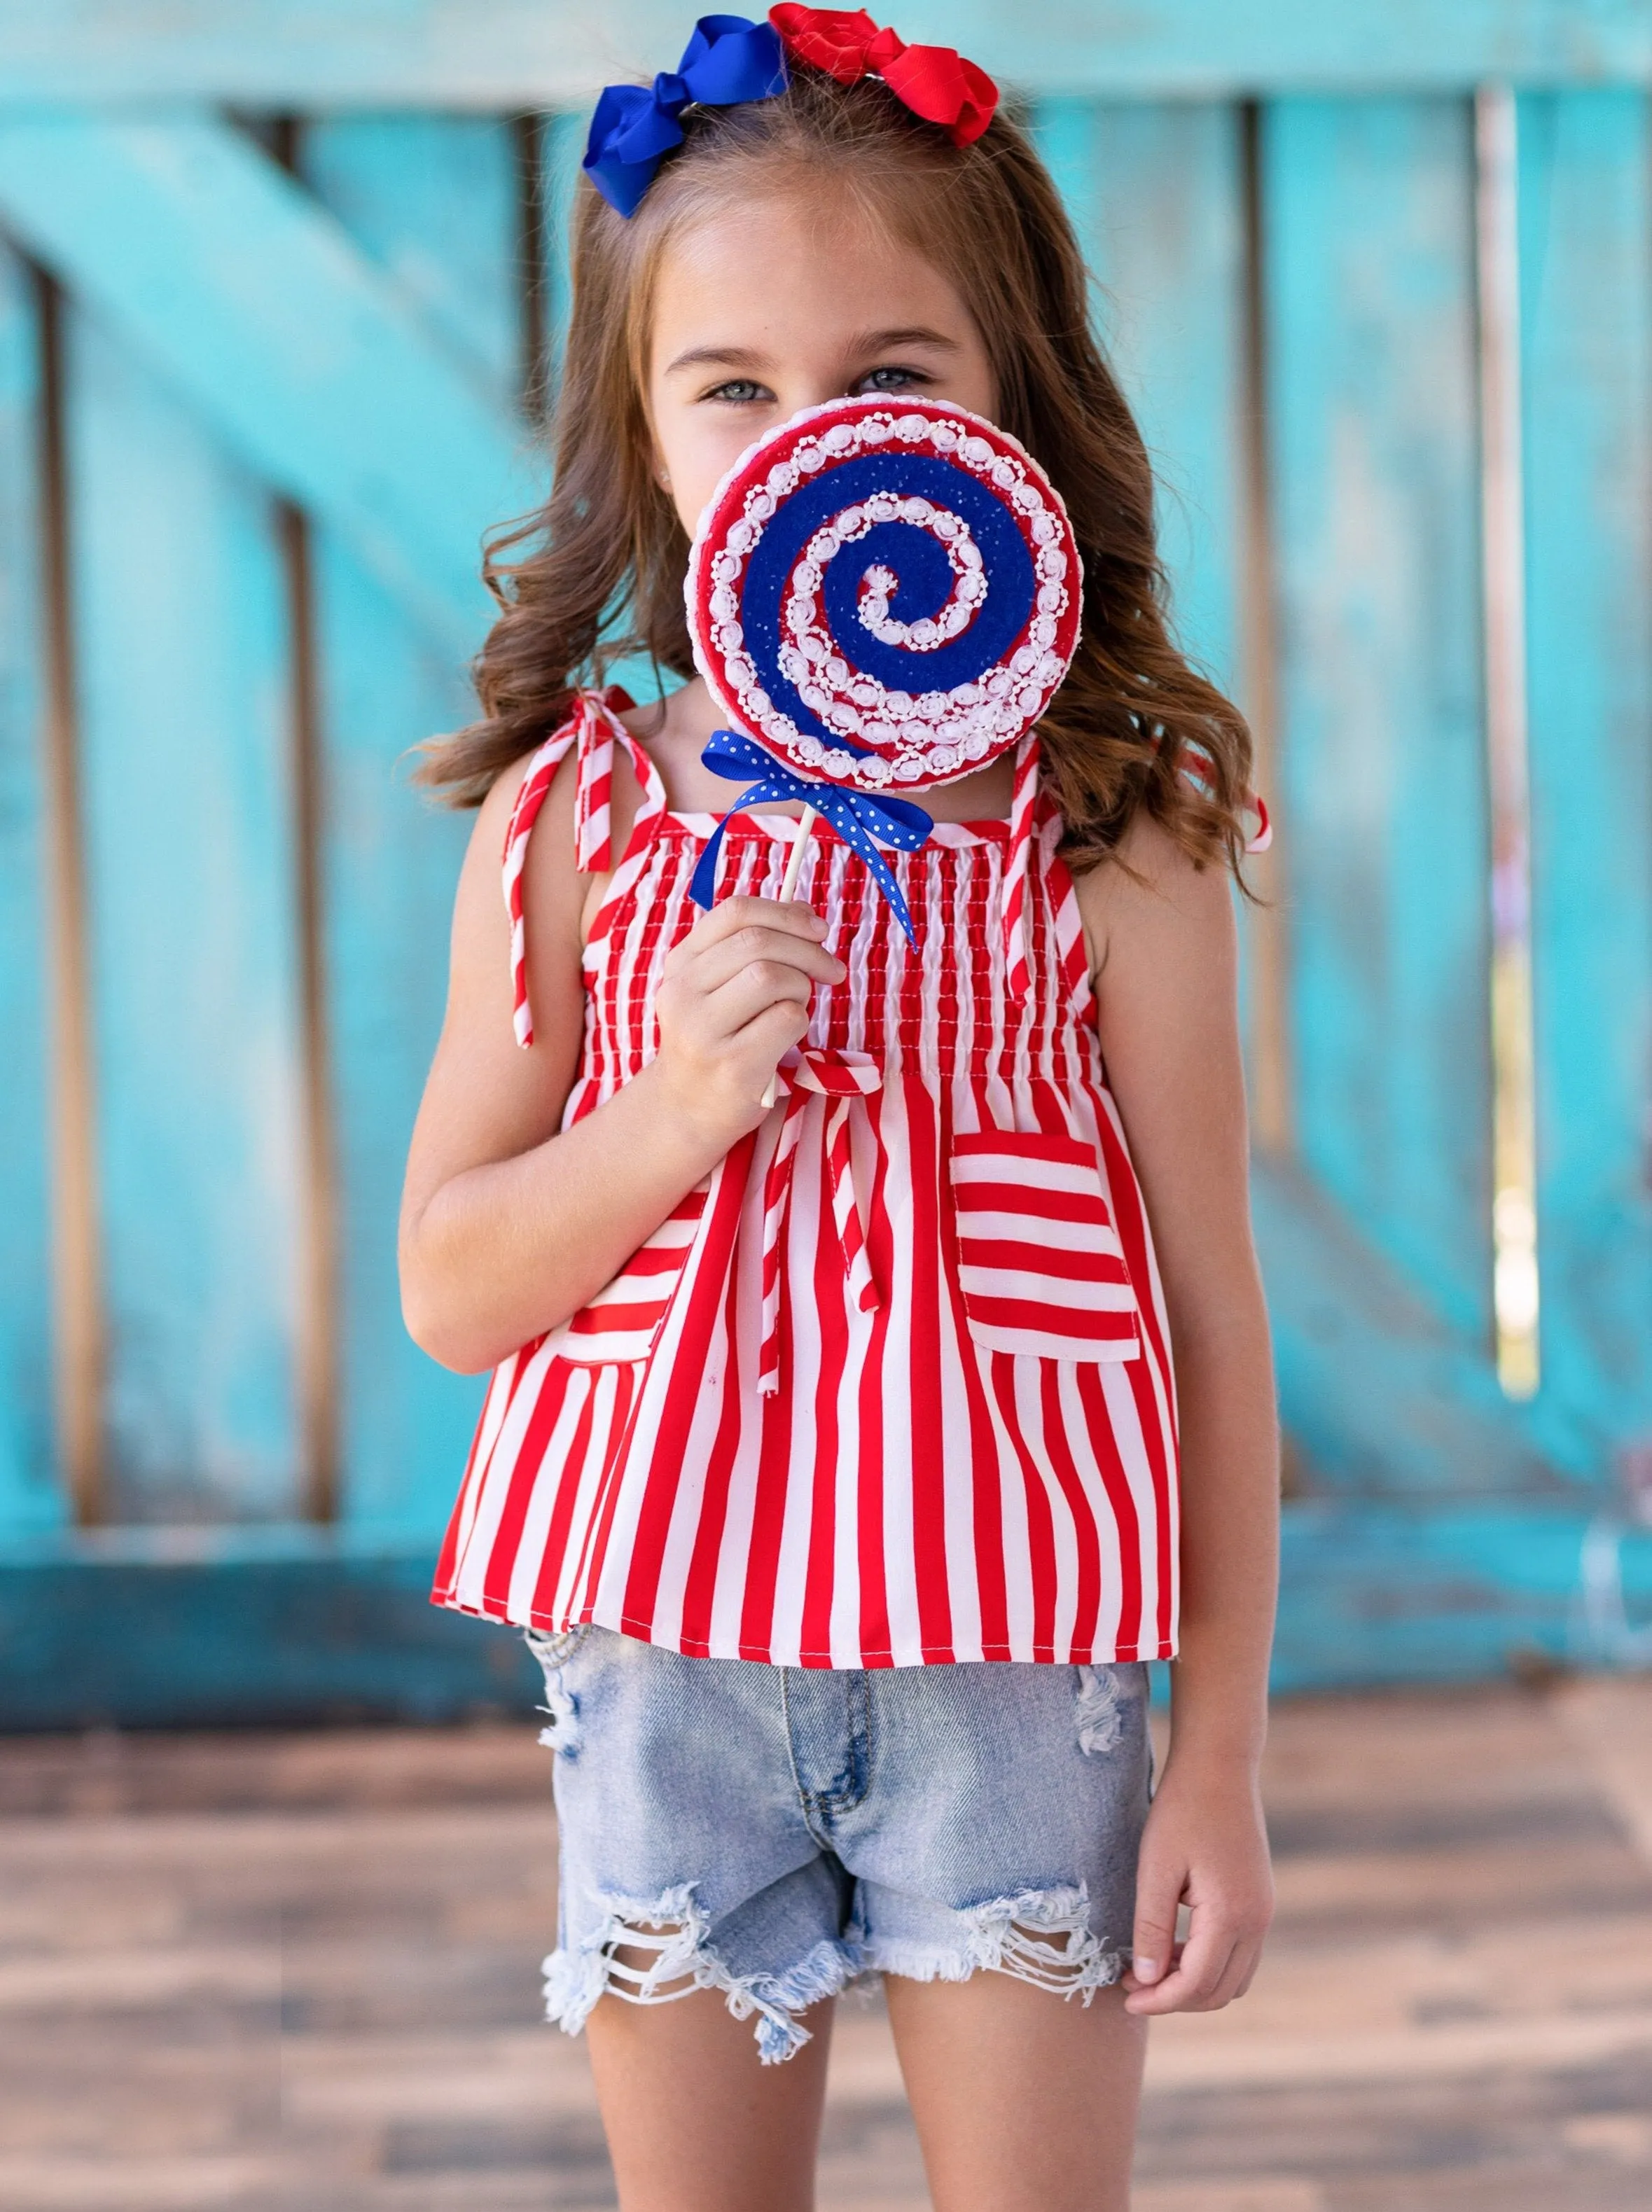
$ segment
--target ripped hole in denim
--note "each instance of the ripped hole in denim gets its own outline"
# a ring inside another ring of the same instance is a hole
[[[569,2033],[578,2033],[597,2002],[606,1994],[638,2005],[671,2002],[701,1988],[720,1990],[738,2021],[756,2016],[756,2038],[763,2064],[782,2063],[811,2038],[795,2014],[838,1993],[859,1969],[859,1954],[852,1944],[823,1941],[784,1974],[734,1975],[708,1942],[708,1922],[689,1885],[681,1885],[651,1900],[605,1894],[604,1916],[574,1951],[562,1948],[544,1960],[546,2016]]]
[[[1087,1756],[1102,1756],[1116,1749],[1122,1737],[1124,1723],[1123,1701],[1118,1674],[1112,1668],[1080,1663],[1075,1669],[1077,1678],[1074,1717],[1079,1749]]]
[[[1021,1893],[959,1911],[956,1939],[926,1942],[909,1938],[872,1939],[866,1946],[867,1962],[877,1970],[917,1980],[963,1981],[979,1971],[996,1971],[1066,1997],[1079,1996],[1087,2007],[1097,1989],[1116,1983],[1123,1965],[1121,1949],[1106,1949],[1090,1927],[1087,1891],[1082,1883]]]
[[[580,1747],[578,1725],[579,1705],[577,1696],[568,1688],[565,1678],[566,1663],[588,1632],[580,1625],[551,1636],[531,1629],[525,1632],[525,1640],[541,1669],[545,1690],[545,1704],[538,1709],[546,1714],[548,1725],[540,1731],[538,1742],[570,1761],[577,1758]]]

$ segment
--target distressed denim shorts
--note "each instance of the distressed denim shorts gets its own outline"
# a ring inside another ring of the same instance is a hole
[[[988,1967],[1084,2002],[1118,1978],[1130,1952],[1137,1856],[1151,1784],[1146,1667],[966,1662],[878,1670],[818,1670],[682,1655],[598,1626],[527,1637],[544,1674],[562,1845],[558,1947],[545,1962],[547,2016],[575,2033],[604,1991],[644,2004],[714,1988],[755,2031],[765,2062],[787,2059],[808,2039],[797,2014],[865,1972],[959,1981]]]

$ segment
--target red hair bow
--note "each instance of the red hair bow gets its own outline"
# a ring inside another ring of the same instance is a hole
[[[999,101],[998,86],[982,70],[949,47],[907,45],[892,28],[878,28],[864,10],[823,9],[799,4],[772,6],[768,18],[790,56],[823,70],[842,84],[851,84],[868,75],[878,75],[916,115],[941,127],[960,148],[973,142],[986,131]]]

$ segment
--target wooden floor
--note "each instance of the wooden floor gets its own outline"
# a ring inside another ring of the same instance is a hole
[[[408,2212],[609,2206],[613,2195],[580,2044],[537,2024],[537,1964],[552,1924],[554,1844],[544,1759],[528,1729],[0,1741],[0,2203],[9,2212]],[[1652,1682],[1601,1681],[1531,1691],[1295,1702],[1278,1710],[1267,1778],[1282,1900],[1268,1964],[1242,2005],[1155,2029],[1136,2212],[1639,2212],[1652,2205]],[[872,2001],[841,2019],[823,2171],[823,2207],[913,2212],[926,2200],[884,2022]]]

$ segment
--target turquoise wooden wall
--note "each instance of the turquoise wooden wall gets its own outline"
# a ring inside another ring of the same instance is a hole
[[[605,78],[674,59],[689,19],[659,2],[521,11],[501,0],[250,0],[192,10],[99,0],[46,12],[0,0],[0,1724],[460,1709],[522,1694],[512,1639],[423,1608],[421,1583],[460,1467],[479,1388],[424,1361],[399,1327],[392,1237],[402,1157],[441,1005],[446,918],[465,826],[412,795],[406,749],[466,715],[464,665],[487,621],[476,571],[481,531],[532,501],[545,471],[528,388],[554,364],[568,307],[561,230],[591,95]],[[1183,637],[1256,717],[1280,833],[1248,930],[1246,1000],[1258,1125],[1256,1200],[1291,1449],[1278,1679],[1293,1685],[1486,1674],[1524,1647],[1580,1648],[1583,1534],[1606,1532],[1634,1601],[1652,1593],[1652,1557],[1621,1480],[1652,1433],[1652,15],[1646,0],[1406,0],[1381,10],[1191,0],[1033,12],[919,0],[899,16],[906,35],[955,40],[1024,93],[1098,279],[1097,312],[1158,459]],[[1510,1046],[1493,1039],[1486,490],[1519,471],[1525,606],[1515,641],[1530,788],[1540,1388],[1510,1396],[1495,1364],[1494,1109]],[[1487,168],[1485,116],[1511,87],[1517,162],[1505,190]],[[1490,354],[1521,387],[1513,454],[1488,427]],[[1519,283],[1505,327],[1487,306],[1486,258],[1503,223]]]

